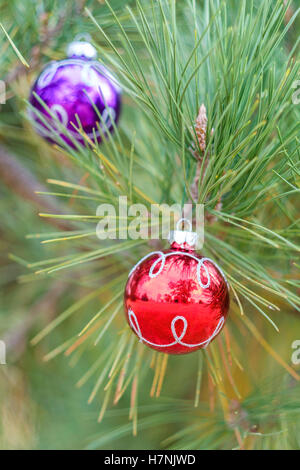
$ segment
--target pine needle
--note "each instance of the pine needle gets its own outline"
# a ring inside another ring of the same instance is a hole
[[[19,59],[24,66],[28,68],[30,67],[28,63],[23,56],[13,41],[10,37],[3,25],[0,22],[0,26],[5,34],[13,49]]]

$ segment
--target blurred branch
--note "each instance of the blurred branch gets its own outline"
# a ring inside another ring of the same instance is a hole
[[[50,288],[46,292],[33,306],[30,311],[23,316],[19,325],[14,326],[12,330],[7,333],[5,337],[5,343],[8,352],[12,352],[15,359],[21,356],[26,347],[27,337],[36,320],[40,315],[47,316],[53,316],[56,312],[56,308],[57,302],[63,293],[70,284],[60,281],[54,281]]]
[[[40,209],[42,208],[54,213],[61,214],[62,213],[55,199],[50,196],[43,196],[43,199],[35,193],[36,191],[41,192],[46,192],[47,188],[37,181],[30,171],[26,168],[10,153],[4,147],[0,146],[0,178],[7,187],[23,199],[31,203]],[[45,221],[63,230],[72,230],[73,228],[71,224],[65,221],[50,218]]]
[[[293,17],[294,13],[294,9],[292,5],[289,5],[286,12],[285,19],[285,24],[288,24],[292,17]],[[287,6],[289,2],[289,0],[284,0],[284,5]]]

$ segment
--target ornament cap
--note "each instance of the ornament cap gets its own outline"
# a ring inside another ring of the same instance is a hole
[[[86,41],[79,40],[75,40],[69,44],[67,48],[67,55],[69,58],[72,57],[82,57],[91,60],[96,59],[97,55],[97,51],[93,45]]]
[[[169,241],[171,245],[175,243],[183,248],[184,248],[188,245],[189,247],[193,248],[196,246],[198,238],[198,234],[196,232],[192,231],[192,225],[191,223],[188,219],[182,218],[177,222],[176,229],[176,230],[170,232],[168,238]],[[181,230],[179,229],[180,225],[184,224],[185,222],[188,223],[190,230],[186,231],[187,230]]]
[[[171,245],[175,243],[181,246],[187,245],[193,248],[196,246],[197,242],[198,236],[196,232],[188,231],[174,230],[169,233],[169,237],[168,238]]]

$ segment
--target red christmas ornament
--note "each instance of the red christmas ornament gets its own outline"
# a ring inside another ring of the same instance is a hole
[[[164,251],[153,252],[141,259],[129,274],[124,297],[125,310],[128,323],[141,342],[156,350],[170,354],[185,354],[208,346],[221,330],[227,317],[229,306],[229,294],[228,285],[224,275],[221,270],[211,259],[203,257],[194,250],[197,239],[197,233],[177,230],[170,234],[171,249]]]

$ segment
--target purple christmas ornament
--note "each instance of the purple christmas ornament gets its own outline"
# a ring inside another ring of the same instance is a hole
[[[96,54],[95,48],[87,42],[75,41],[68,46],[68,59],[48,64],[37,79],[31,91],[29,100],[31,105],[29,112],[31,117],[34,121],[37,132],[49,141],[58,143],[57,134],[69,145],[74,146],[72,138],[84,145],[86,141],[74,127],[81,128],[88,135],[91,140],[101,142],[102,138],[100,128],[105,135],[108,130],[113,131],[113,122],[118,123],[121,107],[121,89],[117,82],[107,70],[95,60]],[[62,132],[61,125],[70,133],[71,139]]]

